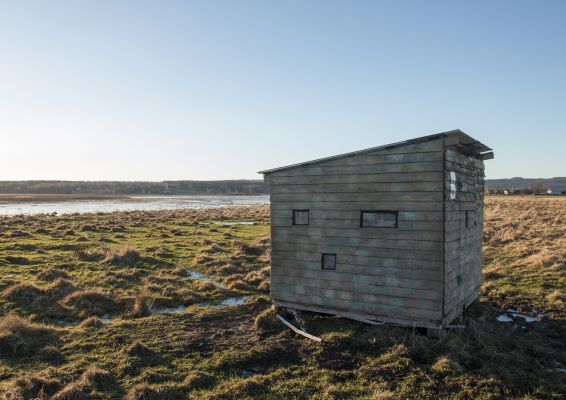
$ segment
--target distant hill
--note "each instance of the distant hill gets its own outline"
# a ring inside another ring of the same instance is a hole
[[[234,180],[212,181],[164,181],[160,182],[126,181],[119,182],[109,181],[0,181],[0,194],[85,194],[140,195],[259,195],[268,193],[266,184],[260,180]]]
[[[485,183],[486,187],[498,189],[530,189],[538,192],[541,188],[545,192],[547,188],[551,188],[554,193],[559,193],[566,190],[566,177],[542,178],[532,178],[512,177],[514,178],[498,179],[486,179]]]

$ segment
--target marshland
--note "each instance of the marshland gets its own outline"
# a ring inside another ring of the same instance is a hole
[[[299,318],[307,331],[322,338],[320,344],[296,335],[277,321],[269,299],[270,253],[269,205],[174,210],[0,216],[0,396],[9,399],[243,399],[250,398],[281,399],[299,398],[334,399],[561,399],[566,390],[566,197],[486,197],[485,206],[484,261],[481,299],[467,310],[458,323],[466,328],[450,330],[444,339],[435,339],[418,330],[387,326],[374,326],[330,316],[302,312]]]

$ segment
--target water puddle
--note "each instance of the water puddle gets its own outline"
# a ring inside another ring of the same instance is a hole
[[[209,280],[208,276],[204,274],[197,271],[192,270],[188,269],[185,269],[186,273],[186,275],[190,278],[188,279],[197,280]]]
[[[219,304],[220,307],[224,307],[236,305],[242,305],[251,297],[249,296],[240,296],[236,297],[229,297],[221,301]]]
[[[534,316],[533,316],[518,312],[516,309],[509,308],[501,313],[501,314],[496,317],[499,322],[513,322],[514,318],[520,318],[524,319],[524,321],[528,323],[539,322],[545,317],[545,314],[535,309],[533,309]]]
[[[187,307],[183,306],[179,306],[177,307],[162,307],[150,309],[150,314],[153,315],[164,314],[177,313],[181,313],[185,311]]]
[[[221,308],[242,305],[252,296],[246,295],[242,296],[233,296],[225,298],[219,301],[215,300],[206,301],[194,304],[193,306],[200,307],[216,307]],[[188,307],[181,305],[180,306],[170,307],[159,307],[150,309],[150,315],[171,314],[176,314],[185,312]],[[75,321],[71,322],[58,320],[53,322],[56,326],[63,328],[80,326],[81,321]],[[121,318],[114,318],[107,314],[100,316],[100,319],[103,324],[109,324]]]
[[[210,281],[212,283],[217,287],[223,289],[227,289],[227,288],[224,284],[211,280],[207,275],[200,272],[185,268],[185,272],[187,277],[192,280],[206,281]]]
[[[105,314],[100,317],[100,321],[101,320],[103,324],[107,324],[112,322],[115,319],[110,316],[111,315]]]
[[[206,301],[194,304],[193,306],[200,307],[205,307],[209,306],[222,308],[232,306],[242,305],[252,296],[246,295],[242,296],[228,297],[219,301],[216,300]],[[175,307],[164,307],[154,308],[150,310],[150,315],[168,314],[183,313],[189,307],[181,306],[183,305]]]

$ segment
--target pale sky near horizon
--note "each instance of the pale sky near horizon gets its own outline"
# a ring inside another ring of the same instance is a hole
[[[566,1],[491,0],[487,1],[133,1],[0,1],[0,180],[41,179],[117,180],[216,179],[261,178],[257,171],[459,128],[495,150],[495,159],[486,162],[486,178],[566,176]]]

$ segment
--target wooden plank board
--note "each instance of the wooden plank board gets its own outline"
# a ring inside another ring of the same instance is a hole
[[[406,318],[404,319],[391,317],[387,317],[383,315],[376,315],[368,313],[358,312],[353,312],[346,310],[342,310],[335,308],[310,304],[304,304],[294,301],[288,301],[274,300],[275,306],[284,307],[328,314],[340,316],[357,320],[361,319],[380,322],[409,327],[429,327],[437,329],[440,327],[438,321],[422,319],[414,319]]]
[[[309,219],[312,220],[326,221],[339,220],[355,220],[359,222],[361,209],[351,210],[322,210],[314,208],[309,210]],[[439,222],[443,222],[443,215],[442,211],[411,211],[403,210],[398,212],[398,221],[403,222],[414,221],[419,222],[424,221]],[[292,209],[282,210],[284,209],[275,209],[271,208],[272,217],[278,220],[292,220]]]
[[[348,293],[352,300],[359,299],[361,302],[365,295],[369,295],[377,297],[383,297],[384,300],[372,299],[380,304],[401,305],[404,299],[422,300],[421,308],[432,309],[436,309],[441,306],[442,294],[440,291],[430,290],[421,290],[409,288],[372,284],[365,282],[357,282],[339,281],[328,279],[305,278],[298,276],[290,276],[281,274],[274,277],[272,285],[272,293],[280,293],[291,290],[296,287],[304,287],[305,292],[300,294],[316,294],[328,289],[340,291]],[[310,292],[307,288],[311,288]]]
[[[340,262],[342,266],[353,265],[383,268],[408,269],[409,271],[418,270],[422,270],[433,271],[437,274],[442,268],[441,262],[436,260],[417,260],[409,258],[389,258],[381,256],[375,257],[370,257],[359,255],[351,255],[340,253]],[[287,251],[278,249],[272,253],[272,261],[275,265],[280,261],[284,260],[289,262],[298,261],[305,261],[318,263],[320,267],[321,256],[320,252]]]
[[[271,193],[271,202],[274,204],[288,202],[308,202],[312,204],[314,209],[318,203],[348,202],[352,204],[374,202],[399,202],[428,201],[442,202],[443,198],[442,190],[438,191],[404,192],[336,192],[320,193],[316,192],[302,193],[290,193],[286,194],[276,193]]]
[[[323,246],[334,246],[382,249],[393,249],[410,251],[413,250],[423,250],[440,253],[442,252],[442,242],[407,240],[395,239],[397,240],[377,239],[358,238],[319,236],[313,236],[283,235],[278,230],[274,230],[272,237],[272,242],[273,246],[279,246],[283,245],[292,246],[300,245]]]
[[[331,308],[352,312],[361,312],[383,317],[420,319],[425,320],[439,320],[441,317],[441,311],[421,309],[416,307],[420,300],[415,300],[407,299],[405,307],[400,307],[388,305],[384,305],[373,302],[363,302],[337,298],[335,294],[328,296],[306,295],[302,295],[294,293],[276,293],[272,296],[276,302],[290,302],[295,303],[310,304],[314,306],[325,306]]]
[[[393,154],[414,153],[436,151],[441,151],[443,148],[441,139],[434,139],[429,141],[411,144],[403,145],[397,145],[387,148],[368,153],[368,155],[379,154]]]
[[[299,185],[303,184],[307,185],[316,184],[335,184],[364,183],[395,183],[418,182],[438,182],[443,180],[443,174],[441,171],[433,172],[428,171],[383,173],[371,173],[360,171],[348,174],[345,170],[340,172],[332,174],[311,174],[302,176],[292,175],[291,176],[280,173],[269,177],[270,188],[280,185]]]
[[[442,255],[441,251],[433,251],[410,249],[412,250],[355,246],[326,244],[284,243],[272,243],[272,250],[274,254],[279,251],[296,252],[332,253],[335,254],[368,257],[378,257],[402,259],[423,260],[437,261],[442,260]]]
[[[402,192],[419,192],[442,191],[444,188],[442,181],[422,182],[404,182],[400,183],[380,182],[359,182],[352,179],[353,183],[323,183],[319,182],[306,184],[287,184],[271,185],[270,190],[272,195],[279,194],[304,194],[327,193],[340,193],[353,195],[357,195],[365,193]]]
[[[367,274],[349,273],[343,272],[339,265],[336,270],[322,270],[319,263],[319,268],[301,268],[296,265],[290,266],[277,265],[272,271],[272,275],[273,285],[276,281],[281,282],[285,280],[289,282],[303,280],[307,282],[312,279],[313,281],[326,280],[341,284],[345,290],[348,284],[373,285],[394,288],[404,288],[411,289],[415,292],[407,291],[407,296],[418,296],[414,298],[421,298],[419,294],[419,290],[433,291],[439,293],[441,290],[441,280],[425,280],[423,275],[427,272],[419,271],[415,271],[414,276],[410,278],[404,277],[373,274]]]
[[[431,211],[442,211],[442,201],[394,201],[352,202],[300,202],[296,201],[290,202],[282,202],[280,201],[271,203],[271,208],[275,211],[283,210],[286,211],[294,209],[315,209],[323,211],[348,211],[373,210],[392,210],[418,212]]]
[[[352,219],[320,219],[309,217],[308,228],[321,228],[352,229],[360,229],[360,218]],[[421,231],[442,232],[442,223],[433,221],[406,221],[400,220],[398,223],[398,230],[402,231],[406,230],[411,231]],[[294,227],[292,217],[284,218],[272,218],[271,225],[274,227]]]
[[[443,153],[439,150],[430,151],[408,152],[405,148],[403,153],[383,152],[375,152],[368,154],[362,154],[340,159],[331,160],[315,164],[313,166],[325,167],[346,166],[374,164],[405,163],[427,161],[437,161],[443,159]]]
[[[380,164],[353,165],[337,166],[321,166],[317,164],[310,166],[306,166],[284,171],[272,173],[272,181],[279,176],[296,177],[300,176],[323,175],[352,174],[369,174],[392,173],[423,172],[443,172],[443,161],[424,161],[422,162],[402,163]]]
[[[361,239],[351,243],[355,244],[367,244],[374,243],[377,247],[394,248],[400,248],[388,246],[394,241],[402,243],[402,248],[413,245],[412,241],[427,242],[442,242],[443,238],[443,233],[439,231],[426,231],[404,230],[396,228],[359,227],[359,225],[349,229],[343,228],[316,227],[308,225],[279,226],[274,231],[272,237],[272,241],[281,240],[287,240],[291,242],[298,240],[310,240],[323,241],[328,244],[331,238],[346,239]],[[416,243],[413,248],[421,248],[422,243]],[[440,246],[433,244],[435,250]],[[381,239],[378,241],[373,241],[373,239]]]
[[[442,277],[439,270],[427,270],[411,268],[406,263],[403,268],[395,267],[384,267],[377,265],[360,265],[352,263],[345,263],[341,258],[339,267],[332,274],[346,274],[365,275],[391,277],[399,277],[407,279],[414,279],[427,280],[437,282],[442,282]],[[281,258],[272,259],[272,271],[277,270],[283,271],[288,268],[317,271],[321,271],[321,258],[319,254],[316,259],[304,260]]]

